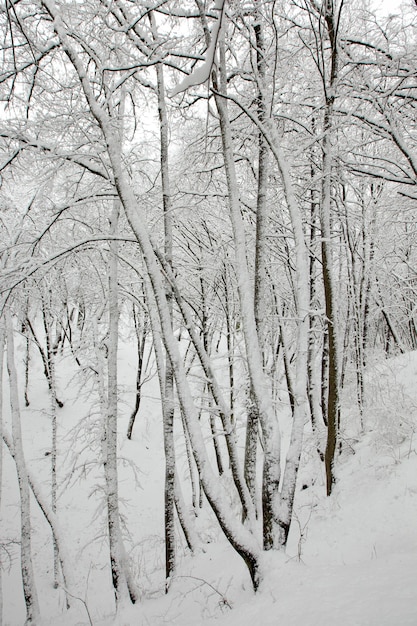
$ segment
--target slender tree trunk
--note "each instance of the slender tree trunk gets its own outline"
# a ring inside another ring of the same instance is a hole
[[[362,231],[363,249],[361,263],[362,267],[360,301],[360,318],[362,344],[361,345],[361,351],[359,387],[360,400],[361,423],[363,427],[363,416],[366,400],[365,370],[367,362],[367,355],[369,340],[369,326],[371,294],[373,279],[374,241],[374,234],[376,218],[376,200],[373,183],[371,185],[370,191],[371,195],[371,212],[370,219],[367,219],[368,212],[365,201],[362,206]]]
[[[49,314],[46,308],[46,303],[42,297],[42,313],[46,344],[46,356],[49,381],[50,399],[51,438],[51,452],[50,456],[51,462],[51,502],[52,512],[56,515],[57,497],[57,401],[56,384],[55,361],[55,355],[52,348],[52,339],[51,335],[52,331],[50,320],[48,318]],[[58,580],[59,572],[59,561],[58,548],[54,540],[53,550],[54,556],[53,561],[54,587],[57,588],[59,584]]]
[[[275,494],[273,512],[277,527],[276,547],[284,547],[287,541],[292,515],[295,490],[303,439],[304,424],[308,408],[307,390],[308,372],[309,289],[308,280],[308,258],[301,210],[297,201],[291,177],[290,162],[283,152],[274,122],[268,118],[263,126],[258,120],[254,120],[261,129],[275,159],[281,178],[283,190],[291,221],[294,238],[295,272],[295,300],[297,323],[296,359],[293,392],[293,419],[290,440],[280,494]],[[249,118],[254,119],[248,111]]]
[[[145,285],[145,290],[147,297],[149,309],[149,319],[153,337],[153,344],[161,396],[161,403],[163,412],[165,407],[164,398],[166,377],[165,372],[166,365],[164,361],[163,349],[161,341],[161,331],[159,321],[155,312],[155,308],[152,295],[149,288]],[[194,530],[193,520],[187,511],[182,492],[177,472],[175,467],[174,484],[174,501],[180,523],[187,545],[192,552],[195,551],[200,542]],[[189,448],[188,434],[184,424],[184,433],[190,472],[190,476],[192,487],[194,509],[197,509],[197,498],[194,485],[199,483],[194,478],[194,473],[192,465],[192,454]],[[167,591],[168,583],[165,587]]]
[[[123,543],[120,521],[118,486],[118,451],[117,447],[118,431],[118,368],[117,361],[119,324],[118,287],[118,247],[116,239],[110,241],[110,253],[108,265],[108,308],[109,326],[107,352],[107,395],[105,441],[105,456],[104,467],[106,484],[108,529],[109,533],[110,559],[113,584],[117,610],[130,600],[133,604],[137,598],[136,591],[130,576],[129,567]],[[119,201],[115,199],[110,222],[110,237],[117,238],[119,213]]]
[[[29,330],[25,321],[22,326],[22,332],[25,337],[25,358],[24,356],[25,374],[24,397],[26,407],[30,406],[29,395],[29,382],[30,360],[30,345]],[[29,300],[27,300],[26,305],[25,314],[25,318],[28,318],[29,314]]]
[[[259,342],[262,352],[262,359],[264,364],[266,357],[266,305],[268,248],[267,243],[268,226],[267,213],[267,186],[269,170],[269,162],[268,145],[261,132],[258,132],[258,170],[255,248],[254,306],[255,319]],[[251,385],[246,431],[244,474],[254,505],[256,502],[256,467],[259,419],[257,403],[253,397],[254,392]],[[266,116],[265,89],[265,80],[266,70],[264,37],[261,19],[257,9],[255,10],[254,23],[254,29],[256,46],[256,58],[258,89],[258,117],[263,124]]]
[[[126,438],[131,439],[134,425],[140,407],[142,391],[142,378],[144,367],[144,354],[147,332],[147,322],[145,321],[141,330],[140,327],[135,305],[133,305],[133,315],[137,345],[137,353],[138,363],[136,377],[135,404],[129,419]]]
[[[225,261],[222,270],[222,279],[224,286],[225,300],[224,304],[225,310],[226,334],[227,357],[228,361],[229,391],[230,422],[232,427],[234,420],[234,392],[235,394],[234,385],[235,376],[234,369],[234,345],[233,322],[233,317],[231,309],[230,287],[227,274],[227,266]]]
[[[309,308],[308,257],[301,211],[297,201],[291,177],[290,162],[284,155],[277,132],[272,120],[268,119],[264,127],[265,137],[274,156],[281,178],[284,194],[289,212],[294,236],[295,274],[294,294],[297,320],[296,358],[294,379],[292,392],[293,402],[293,417],[289,448],[287,454],[281,489],[280,497],[277,502],[275,515],[279,530],[277,540],[277,546],[282,547],[286,545],[292,517],[294,497],[303,439],[304,425],[308,409],[307,387],[308,381],[308,338],[310,307]]]
[[[201,543],[195,530],[194,520],[187,509],[187,506],[184,500],[181,487],[177,473],[175,474],[175,505],[178,517],[186,542],[187,546],[191,552],[195,553]]]
[[[211,349],[211,345],[209,329],[208,310],[209,305],[207,301],[205,283],[203,276],[203,268],[201,265],[198,270],[200,287],[201,301],[200,307],[201,315],[201,335],[204,349],[208,356],[210,356]],[[211,409],[212,401],[208,400],[209,421],[216,461],[217,468],[220,476],[224,474],[224,466],[222,458],[219,434],[216,425],[216,417]],[[204,394],[206,390],[213,396],[213,392],[209,384],[204,383],[203,394]],[[202,246],[200,244],[200,250],[199,259],[202,260],[203,254]]]
[[[48,345],[45,349],[42,345],[40,339],[37,334],[33,325],[29,318],[26,317],[25,324],[29,329],[36,345],[39,351],[43,363],[44,371],[44,375],[46,379],[48,386],[49,391],[52,395],[52,385],[51,376],[49,368],[49,364]],[[63,403],[57,396],[56,387],[55,389],[55,397],[57,406],[61,409],[64,405]],[[43,310],[45,307],[44,299],[41,295]],[[49,346],[49,350],[52,351],[52,346]],[[45,340],[48,340],[47,336]]]
[[[214,448],[215,455],[217,468],[220,476],[223,476],[224,470],[220,446],[218,430],[216,424],[216,417],[211,414],[209,419],[210,425],[211,434]]]
[[[41,618],[38,598],[33,569],[31,541],[30,496],[30,491],[23,449],[19,407],[17,374],[14,359],[15,349],[12,322],[10,311],[5,309],[7,340],[7,365],[10,388],[10,399],[12,422],[13,449],[19,486],[21,513],[21,566],[23,590],[26,608],[26,625],[38,625]]]
[[[175,500],[175,464],[174,429],[174,374],[172,364],[167,354],[166,358],[163,400],[165,469],[165,555],[166,591],[167,593],[175,567],[175,520],[174,516]],[[164,251],[166,263],[172,270],[173,241],[172,206],[170,187],[169,164],[168,143],[168,123],[166,105],[163,66],[159,63],[156,67],[159,122],[160,132],[160,154],[164,223]],[[173,311],[173,300],[172,289],[168,281],[166,281],[166,296],[172,327]],[[154,31],[155,27],[152,13],[150,18]]]
[[[257,484],[256,467],[258,440],[258,431],[259,417],[257,409],[252,397],[252,392],[250,389],[246,411],[247,415],[245,447],[244,476],[248,489],[256,510],[256,488]],[[245,516],[243,514],[243,521],[245,520]]]
[[[340,406],[339,405],[338,345],[337,328],[337,310],[334,286],[335,282],[332,269],[331,224],[330,212],[331,208],[332,164],[333,160],[332,149],[332,142],[333,110],[335,98],[336,81],[338,76],[338,48],[336,22],[334,12],[333,0],[326,0],[324,16],[331,47],[331,62],[329,83],[324,85],[326,102],[325,107],[323,127],[323,173],[321,215],[322,247],[322,266],[328,338],[329,358],[327,408],[327,440],[325,454],[326,482],[326,493],[330,496],[334,480],[334,459],[336,447]]]
[[[312,312],[318,307],[317,278],[317,256],[319,244],[318,243],[319,239],[318,235],[319,227],[318,221],[319,217],[319,193],[314,187],[314,180],[317,172],[314,160],[314,151],[312,151],[311,157],[310,176],[310,180],[312,186],[310,200],[310,246],[309,269],[310,305],[312,313],[310,317],[308,359],[308,393],[312,427],[315,434],[318,435],[318,430],[322,426],[323,420],[321,405],[321,371],[318,373],[317,362],[318,344],[322,334],[322,325],[318,311],[316,315]],[[320,457],[325,457],[320,449],[320,443],[317,438],[317,446]],[[312,132],[315,132],[315,122],[313,117]]]

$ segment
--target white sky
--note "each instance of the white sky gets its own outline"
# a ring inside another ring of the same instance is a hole
[[[403,0],[378,0],[378,4],[380,5],[381,9],[388,13],[395,13],[399,11],[401,4],[403,4]],[[413,4],[413,0],[405,0],[407,4],[411,6]]]

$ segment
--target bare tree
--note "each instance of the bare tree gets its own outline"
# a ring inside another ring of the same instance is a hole
[[[23,448],[21,429],[17,375],[14,359],[15,352],[12,320],[9,308],[5,309],[7,341],[7,365],[10,387],[10,401],[12,421],[13,451],[13,456],[16,466],[19,486],[21,519],[21,568],[23,589],[26,607],[26,624],[39,624],[41,618],[37,591],[35,582],[32,555],[30,504],[30,490]]]

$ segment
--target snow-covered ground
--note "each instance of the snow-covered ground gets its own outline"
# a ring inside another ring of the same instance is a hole
[[[188,555],[178,532],[179,566],[169,594],[163,594],[163,461],[162,432],[156,377],[145,386],[143,403],[131,442],[121,436],[120,492],[127,532],[126,541],[142,594],[142,601],[118,617],[119,626],[205,625],[230,626],[417,626],[417,353],[410,353],[370,367],[367,379],[369,401],[364,414],[364,436],[357,434],[358,417],[352,389],[344,400],[343,423],[344,447],[337,461],[337,483],[331,498],[325,498],[323,470],[310,435],[306,435],[305,453],[299,479],[294,518],[287,554],[267,553],[262,567],[266,575],[258,593],[254,595],[245,567],[224,539],[219,539],[216,522],[206,514],[195,520],[202,539],[202,549],[194,556]],[[75,370],[62,364],[59,369],[59,387],[66,404],[59,412],[59,513],[78,586],[72,608],[66,612],[63,592],[52,587],[52,551],[48,526],[33,501],[33,536],[35,569],[44,623],[53,626],[108,626],[114,623],[114,609],[108,565],[98,443],[99,416],[88,394],[88,386],[82,388],[74,375]],[[10,560],[3,549],[3,625],[16,626],[24,623],[25,615],[18,560],[19,509],[14,465],[5,448],[0,536]],[[28,465],[47,494],[50,429],[46,388],[41,371],[30,387],[31,406],[21,411]],[[132,396],[122,391],[134,386],[135,360],[126,344],[120,353],[122,402],[121,435],[125,432]],[[4,420],[8,423],[6,398]]]

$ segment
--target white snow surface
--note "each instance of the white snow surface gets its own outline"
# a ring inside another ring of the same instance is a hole
[[[367,379],[368,401],[364,414],[364,434],[360,436],[353,384],[345,393],[342,415],[344,447],[336,462],[337,483],[330,499],[325,497],[324,470],[316,452],[312,435],[307,430],[292,527],[287,553],[265,553],[263,565],[264,581],[255,595],[244,564],[220,535],[216,522],[206,509],[195,521],[202,541],[201,551],[190,556],[178,531],[178,568],[169,593],[164,595],[163,496],[164,470],[161,421],[156,376],[145,385],[144,398],[131,442],[123,438],[132,402],[136,362],[129,339],[120,348],[120,493],[126,532],[126,544],[143,598],[137,605],[121,610],[115,618],[109,568],[102,494],[103,481],[96,441],[99,422],[98,407],[92,408],[87,386],[81,388],[70,358],[59,365],[59,391],[66,404],[59,412],[59,517],[77,583],[76,598],[67,612],[63,592],[52,587],[52,549],[49,529],[33,500],[33,548],[36,578],[44,626],[161,626],[166,625],[189,626],[417,626],[417,353],[410,353],[371,365]],[[40,369],[30,388],[31,406],[21,410],[27,463],[46,494],[48,485],[50,427],[46,386]],[[3,575],[3,626],[23,625],[25,617],[17,544],[7,543],[7,553],[2,549]],[[1,544],[19,540],[19,507],[14,465],[5,447],[0,532]],[[189,501],[183,444],[178,444],[179,470],[184,479],[184,494]],[[9,422],[7,397],[3,398],[6,427]]]

